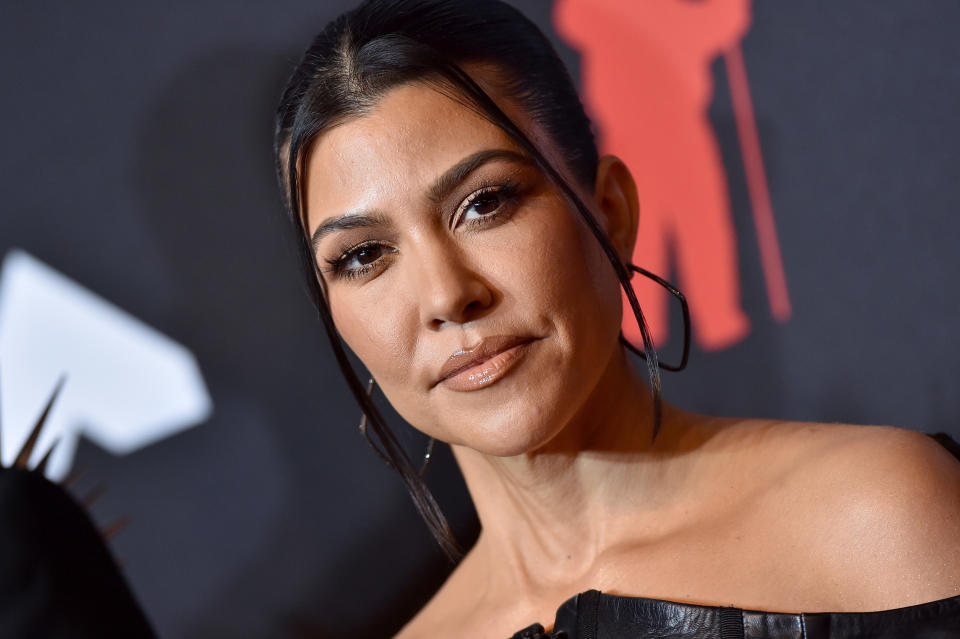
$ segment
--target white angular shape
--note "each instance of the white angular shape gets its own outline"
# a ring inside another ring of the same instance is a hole
[[[9,466],[41,412],[63,372],[67,377],[31,459],[31,466],[38,461],[57,437],[61,440],[50,459],[46,474],[52,479],[61,480],[70,469],[79,433],[116,455],[125,454],[204,421],[212,412],[212,403],[196,361],[189,350],[20,249],[8,251],[0,273],[0,461]]]

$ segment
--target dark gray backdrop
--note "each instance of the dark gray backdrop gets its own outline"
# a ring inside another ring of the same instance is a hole
[[[247,3],[200,0],[179,4],[103,2],[5,3],[0,10],[0,141],[0,254],[19,246],[192,349],[214,397],[214,415],[206,424],[119,459],[83,442],[74,463],[85,471],[73,490],[107,485],[93,513],[102,524],[129,515],[130,526],[111,542],[148,614],[164,637],[382,636],[397,628],[435,589],[449,570],[399,485],[355,433],[359,413],[340,378],[282,235],[270,153],[271,115],[282,81],[311,35],[350,3],[296,1]],[[775,323],[768,312],[725,77],[716,64],[717,95],[710,113],[723,147],[738,230],[744,302],[754,330],[743,343],[719,353],[694,352],[689,370],[664,378],[667,398],[688,409],[721,414],[889,424],[959,435],[958,253],[957,119],[960,93],[957,2],[850,0],[846,2],[760,3],[743,44],[794,313],[789,323]],[[448,451],[442,452],[430,480],[466,544],[478,532],[475,518]],[[549,29],[549,1],[527,0],[516,5]],[[398,423],[414,451],[423,440]],[[563,47],[563,58],[576,70],[576,54]]]

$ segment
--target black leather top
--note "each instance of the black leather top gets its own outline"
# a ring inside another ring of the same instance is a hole
[[[960,639],[960,596],[897,609],[862,613],[811,613],[793,614],[752,611],[729,607],[700,606],[647,598],[612,595],[590,590],[570,598],[558,609],[553,633],[545,633],[542,625],[536,624],[515,633],[512,639],[845,639],[858,638],[881,639]]]

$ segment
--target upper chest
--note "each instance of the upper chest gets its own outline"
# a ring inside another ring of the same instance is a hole
[[[805,564],[804,553],[798,550],[796,538],[778,536],[781,523],[775,512],[764,512],[759,508],[752,511],[705,519],[702,525],[675,532],[655,543],[639,543],[604,555],[580,578],[545,587],[534,592],[516,592],[505,589],[489,591],[479,588],[458,589],[441,603],[445,613],[426,625],[434,632],[441,627],[462,637],[507,637],[520,628],[538,621],[549,628],[559,604],[575,594],[593,589],[608,593],[707,605],[730,606],[747,609],[792,611],[834,609],[831,592],[815,568]],[[464,582],[479,583],[472,576],[463,575]]]

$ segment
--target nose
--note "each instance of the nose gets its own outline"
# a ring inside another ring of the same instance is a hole
[[[438,330],[448,325],[465,323],[482,317],[492,309],[496,295],[493,289],[457,247],[448,242],[438,241],[418,252],[415,258],[418,264],[413,276],[420,303],[420,317],[422,324],[433,330]]]

